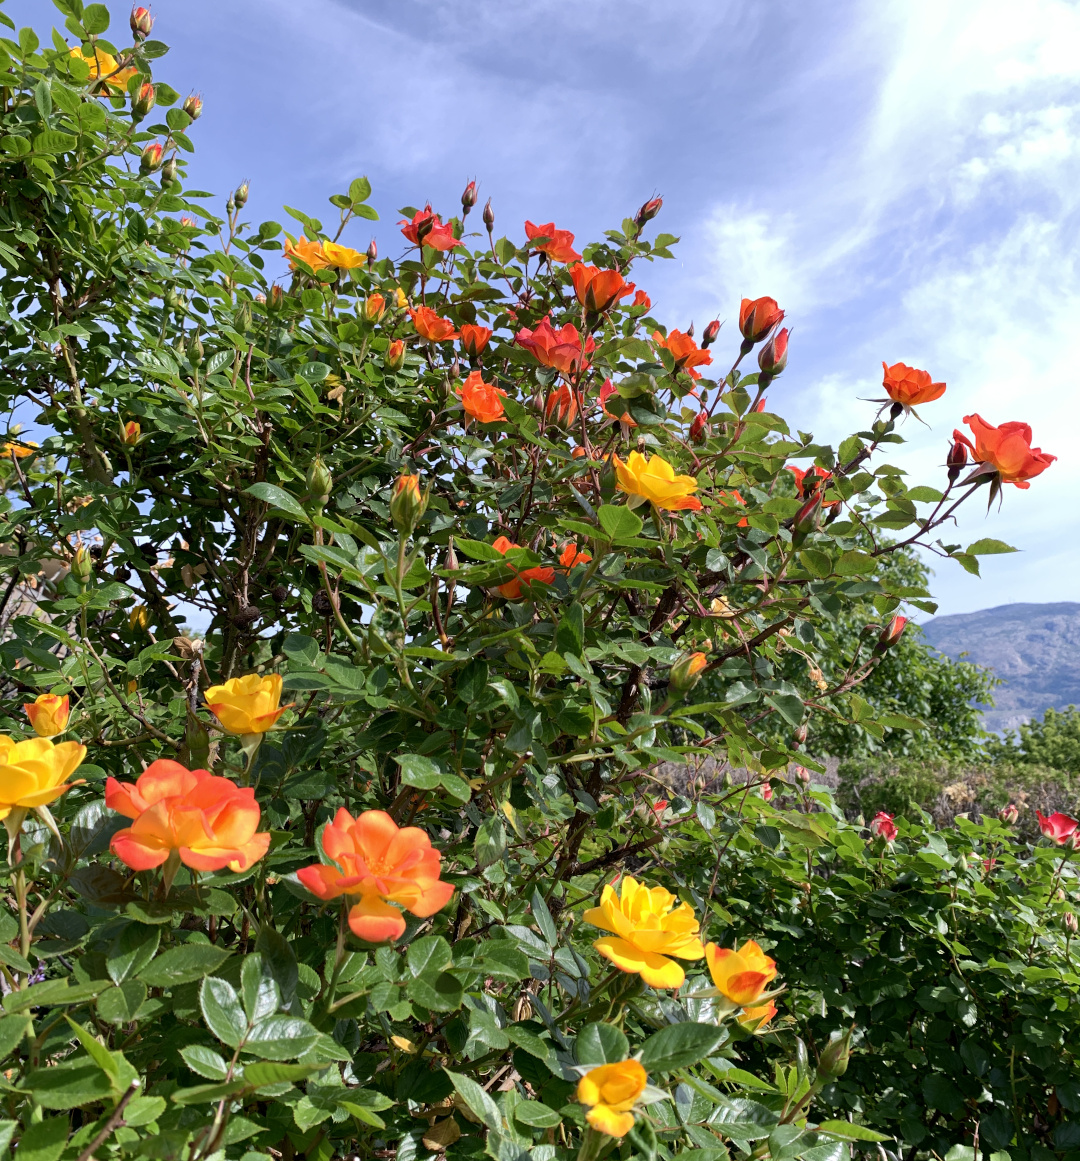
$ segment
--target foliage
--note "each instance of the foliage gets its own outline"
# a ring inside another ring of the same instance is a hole
[[[1050,767],[1080,777],[1080,711],[1073,705],[1063,710],[1047,709],[1042,718],[1022,724],[1017,731],[1007,731],[1001,739],[993,738],[988,741],[987,750],[992,760]]]
[[[217,218],[184,183],[199,103],[149,76],[166,49],[137,8],[131,45],[112,37],[104,5],[56,0],[82,50],[24,29],[5,41],[0,174],[0,393],[47,432],[40,449],[11,429],[3,463],[5,730],[29,734],[22,706],[42,694],[33,737],[0,743],[0,804],[10,838],[1,944],[4,1140],[22,1161],[372,1156],[596,1158],[617,1147],[624,1158],[759,1156],[830,1161],[879,1134],[820,1103],[897,1127],[886,1074],[868,1064],[865,1098],[842,1096],[852,1004],[817,999],[816,946],[780,926],[804,894],[791,874],[830,872],[827,846],[852,865],[820,889],[863,905],[887,873],[839,819],[790,811],[756,837],[724,794],[658,809],[648,796],[658,764],[712,757],[750,771],[752,785],[789,766],[819,715],[838,715],[879,741],[919,723],[858,693],[902,633],[904,601],[931,610],[926,589],[886,565],[916,542],[977,572],[979,556],[1009,549],[989,539],[964,548],[932,539],[964,500],[1000,492],[1004,468],[913,487],[879,453],[897,444],[901,402],[833,450],[759,405],[788,356],[782,311],[770,298],[744,303],[732,369],[710,380],[713,352],[650,318],[648,296],[625,281],[633,266],[670,256],[671,235],[644,236],[659,198],[575,258],[572,234],[529,223],[527,241],[467,229],[471,182],[458,220],[406,208],[405,255],[397,261],[337,241],[376,215],[364,177],[333,197],[333,226],[289,208],[304,235],[241,221],[250,191],[241,185]],[[804,1040],[768,1031],[766,972],[728,991],[699,946],[738,917],[775,940],[796,1013],[820,1012]],[[939,989],[945,919],[939,862],[911,853],[919,965]],[[598,941],[598,897],[620,868],[647,869],[649,909],[665,938],[635,913]],[[1006,934],[1019,924],[1055,866],[1042,854],[1008,856]],[[863,909],[842,930],[840,967],[851,973],[869,945]],[[1023,1156],[1038,1082],[1020,1072],[1016,1156]],[[1046,990],[1020,965],[1013,990],[1047,1027]],[[765,1080],[745,1067],[772,1036],[792,1062]],[[818,465],[817,490],[792,496],[790,459]],[[845,632],[845,665],[818,679]],[[872,1045],[877,1012],[855,1008]],[[574,1089],[582,1069],[619,1066]],[[1036,1060],[1014,1031],[1013,1059]],[[759,342],[759,373],[739,370]]]

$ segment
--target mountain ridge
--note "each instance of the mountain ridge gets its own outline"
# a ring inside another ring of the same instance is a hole
[[[997,732],[1015,728],[1024,722],[1041,716],[1047,708],[1063,709],[1070,704],[1080,704],[1080,602],[1059,602],[1042,604],[1015,603],[969,613],[938,616],[921,625],[925,638],[934,648],[955,659],[961,657],[992,670],[1002,682],[994,692],[995,706],[984,713],[986,729]]]

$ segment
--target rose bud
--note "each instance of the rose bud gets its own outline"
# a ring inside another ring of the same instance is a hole
[[[466,323],[459,328],[459,337],[463,351],[472,358],[477,357],[486,347],[493,333],[491,329],[480,325]]]
[[[875,655],[881,655],[896,644],[902,635],[908,618],[898,615],[892,618],[882,631],[874,650]]]
[[[333,484],[333,477],[320,456],[316,456],[309,467],[306,478],[306,498],[320,507],[324,507],[329,500],[330,494]]]
[[[377,259],[378,251],[376,239],[372,238],[366,251],[366,254],[369,271],[372,267]]]
[[[171,156],[162,166],[160,180],[163,188],[167,187],[177,180],[177,162],[175,156]]]
[[[382,317],[385,312],[385,297],[381,294],[376,292],[369,295],[365,301],[363,308],[363,315],[366,321],[373,323],[377,323]]]
[[[850,1041],[852,1032],[850,1028],[840,1037],[831,1039],[822,1052],[819,1060],[817,1072],[818,1078],[830,1081],[843,1076],[847,1069],[850,1058]]]
[[[1070,911],[1066,911],[1063,917],[1063,923],[1066,929],[1071,935],[1075,935],[1078,930],[1078,923],[1076,915]]]
[[[233,194],[233,198],[236,208],[240,209],[244,207],[248,199],[249,193],[249,181],[245,179],[237,188]]]
[[[147,175],[155,171],[161,166],[163,154],[163,146],[157,142],[147,143],[142,152],[140,158],[140,174]]]
[[[275,312],[281,310],[284,304],[285,294],[283,288],[277,284],[272,284],[268,290],[266,300],[266,306],[268,311]]]
[[[797,747],[801,747],[806,743],[808,735],[808,726],[804,723],[795,731],[794,740]]]
[[[404,536],[410,535],[425,512],[427,504],[427,494],[421,494],[418,475],[402,474],[395,483],[389,507],[392,521],[399,532]]]
[[[709,419],[708,412],[703,408],[692,422],[689,431],[689,437],[692,442],[697,443],[704,443]]]
[[[92,559],[86,548],[79,546],[70,564],[70,573],[77,583],[85,587],[91,577],[93,565]]]
[[[640,228],[657,216],[663,204],[663,197],[655,197],[648,200],[639,210],[635,218],[635,224]]]
[[[141,426],[136,420],[130,420],[121,426],[121,442],[126,446],[134,446],[138,444],[141,436]]]
[[[154,20],[148,8],[136,5],[131,11],[129,22],[133,37],[137,40],[141,40],[148,36],[153,26]]]
[[[879,811],[868,825],[872,835],[884,838],[886,842],[891,844],[896,839],[898,832],[893,820],[895,816],[889,814],[883,811]]]
[[[491,203],[490,197],[486,203],[483,212],[483,221],[489,233],[493,230],[494,222],[494,214]]]
[[[132,105],[132,115],[134,120],[142,120],[153,107],[156,101],[156,93],[154,85],[149,82],[145,82],[140,87]]]
[[[669,689],[674,695],[681,696],[692,690],[699,680],[702,672],[707,666],[707,658],[704,653],[695,652],[688,654],[683,654],[671,667],[669,674]]]
[[[816,491],[801,507],[794,518],[792,529],[792,542],[795,547],[799,547],[810,533],[818,529],[820,522],[822,507],[822,495],[821,491]]]
[[[386,365],[390,370],[397,371],[403,366],[404,361],[405,349],[403,340],[398,339],[391,342],[388,348],[386,358]]]
[[[999,820],[1006,825],[1012,826],[1017,822],[1019,815],[1019,810],[1015,804],[1010,803],[999,811],[998,816]]]
[[[740,307],[739,326],[746,342],[752,346],[763,339],[771,329],[783,320],[785,312],[779,308],[777,302],[769,297],[762,297],[755,300],[743,299]]]
[[[968,450],[965,444],[957,440],[951,444],[947,457],[946,465],[948,469],[948,476],[950,483],[954,483],[967,463],[968,457]]]
[[[810,772],[804,766],[797,766],[795,772],[799,781],[805,785],[809,785],[811,778]]]
[[[719,334],[721,326],[720,322],[714,318],[706,327],[703,334],[702,345],[703,349],[709,347],[717,338]]]
[[[461,202],[463,209],[463,217],[467,215],[477,202],[477,195],[476,182],[471,179],[467,184],[461,196]]]
[[[767,382],[783,371],[786,366],[787,359],[789,332],[788,328],[783,328],[771,337],[767,343],[760,350],[758,360],[760,371],[759,386],[767,385]]]
[[[201,116],[203,108],[203,102],[201,94],[191,93],[184,101],[182,107],[182,111],[188,115],[193,122]]]

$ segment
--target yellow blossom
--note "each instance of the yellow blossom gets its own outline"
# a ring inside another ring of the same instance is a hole
[[[18,742],[6,735],[0,735],[0,815],[12,839],[16,835],[27,812],[32,809],[37,811],[55,832],[55,826],[46,805],[59,797],[73,785],[67,781],[84,759],[87,747],[73,741],[54,744],[49,738],[37,737]]]
[[[629,456],[625,465],[616,455],[612,456],[616,472],[618,489],[639,503],[646,501],[653,503],[657,508],[669,510],[699,510],[703,507],[699,499],[691,495],[698,487],[697,480],[690,476],[676,475],[671,465],[658,454],[649,459],[635,450]]]
[[[100,80],[106,86],[119,92],[126,90],[127,82],[137,73],[137,69],[130,66],[118,71],[118,63],[115,57],[99,48],[87,45],[72,48],[69,55],[83,59],[89,68],[89,80]]]
[[[279,717],[289,706],[279,707],[283,679],[278,673],[266,677],[250,674],[243,677],[231,679],[222,685],[210,687],[205,694],[206,704],[227,732],[238,735],[262,734],[271,729]]]
[[[659,988],[677,988],[686,980],[683,968],[669,957],[693,960],[702,958],[706,952],[699,938],[699,924],[691,908],[662,887],[649,888],[627,875],[622,882],[620,896],[611,885],[605,886],[599,907],[586,911],[583,917],[586,922],[614,934],[597,939],[594,945],[600,953],[622,971],[639,974],[646,984]]]
[[[576,1095],[580,1103],[589,1106],[586,1119],[593,1128],[612,1137],[621,1138],[633,1128],[635,1119],[633,1109],[646,1090],[647,1072],[638,1060],[628,1059],[620,1062],[601,1065],[586,1072],[579,1081]]]
[[[754,1004],[777,974],[776,962],[766,955],[755,941],[750,940],[737,949],[727,949],[711,943],[704,948],[711,976],[716,988],[732,1006],[741,1007]]]
[[[338,268],[347,269],[355,268],[366,262],[365,255],[354,249],[332,242],[325,242],[322,247],[323,254],[330,265]]]
[[[34,702],[23,706],[32,727],[39,737],[48,738],[64,732],[67,727],[69,716],[69,697],[52,694],[42,694],[37,697]]]

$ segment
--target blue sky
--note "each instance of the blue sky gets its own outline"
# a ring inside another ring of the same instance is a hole
[[[206,113],[191,132],[197,146],[189,186],[225,192],[243,178],[251,178],[250,219],[280,218],[283,203],[324,218],[337,215],[324,200],[361,173],[371,178],[380,223],[359,223],[343,240],[362,248],[374,231],[383,254],[398,254],[397,207],[425,202],[452,213],[468,177],[494,202],[497,232],[520,237],[522,220],[554,221],[588,241],[659,192],[666,202],[655,227],[681,236],[677,259],[635,272],[669,325],[729,320],[717,348],[727,356],[740,296],[773,295],[786,308],[793,331],[790,366],[770,391],[770,405],[799,427],[833,442],[869,421],[884,359],[922,366],[950,385],[944,399],[922,410],[932,429],[908,422],[909,444],[889,457],[920,482],[938,482],[949,434],[971,410],[993,423],[1019,419],[1032,424],[1035,444],[1060,458],[1026,493],[1008,486],[1001,514],[971,508],[954,540],[999,536],[1023,552],[985,560],[981,581],[942,561],[934,583],[943,614],[1020,601],[1079,600],[1076,320],[1080,317],[1080,271],[1076,259],[1080,203],[1080,5],[1061,0],[668,0],[155,0],[156,36],[174,46],[157,73],[180,91],[202,90]],[[48,20],[42,0],[19,0],[6,6],[18,23]]]

